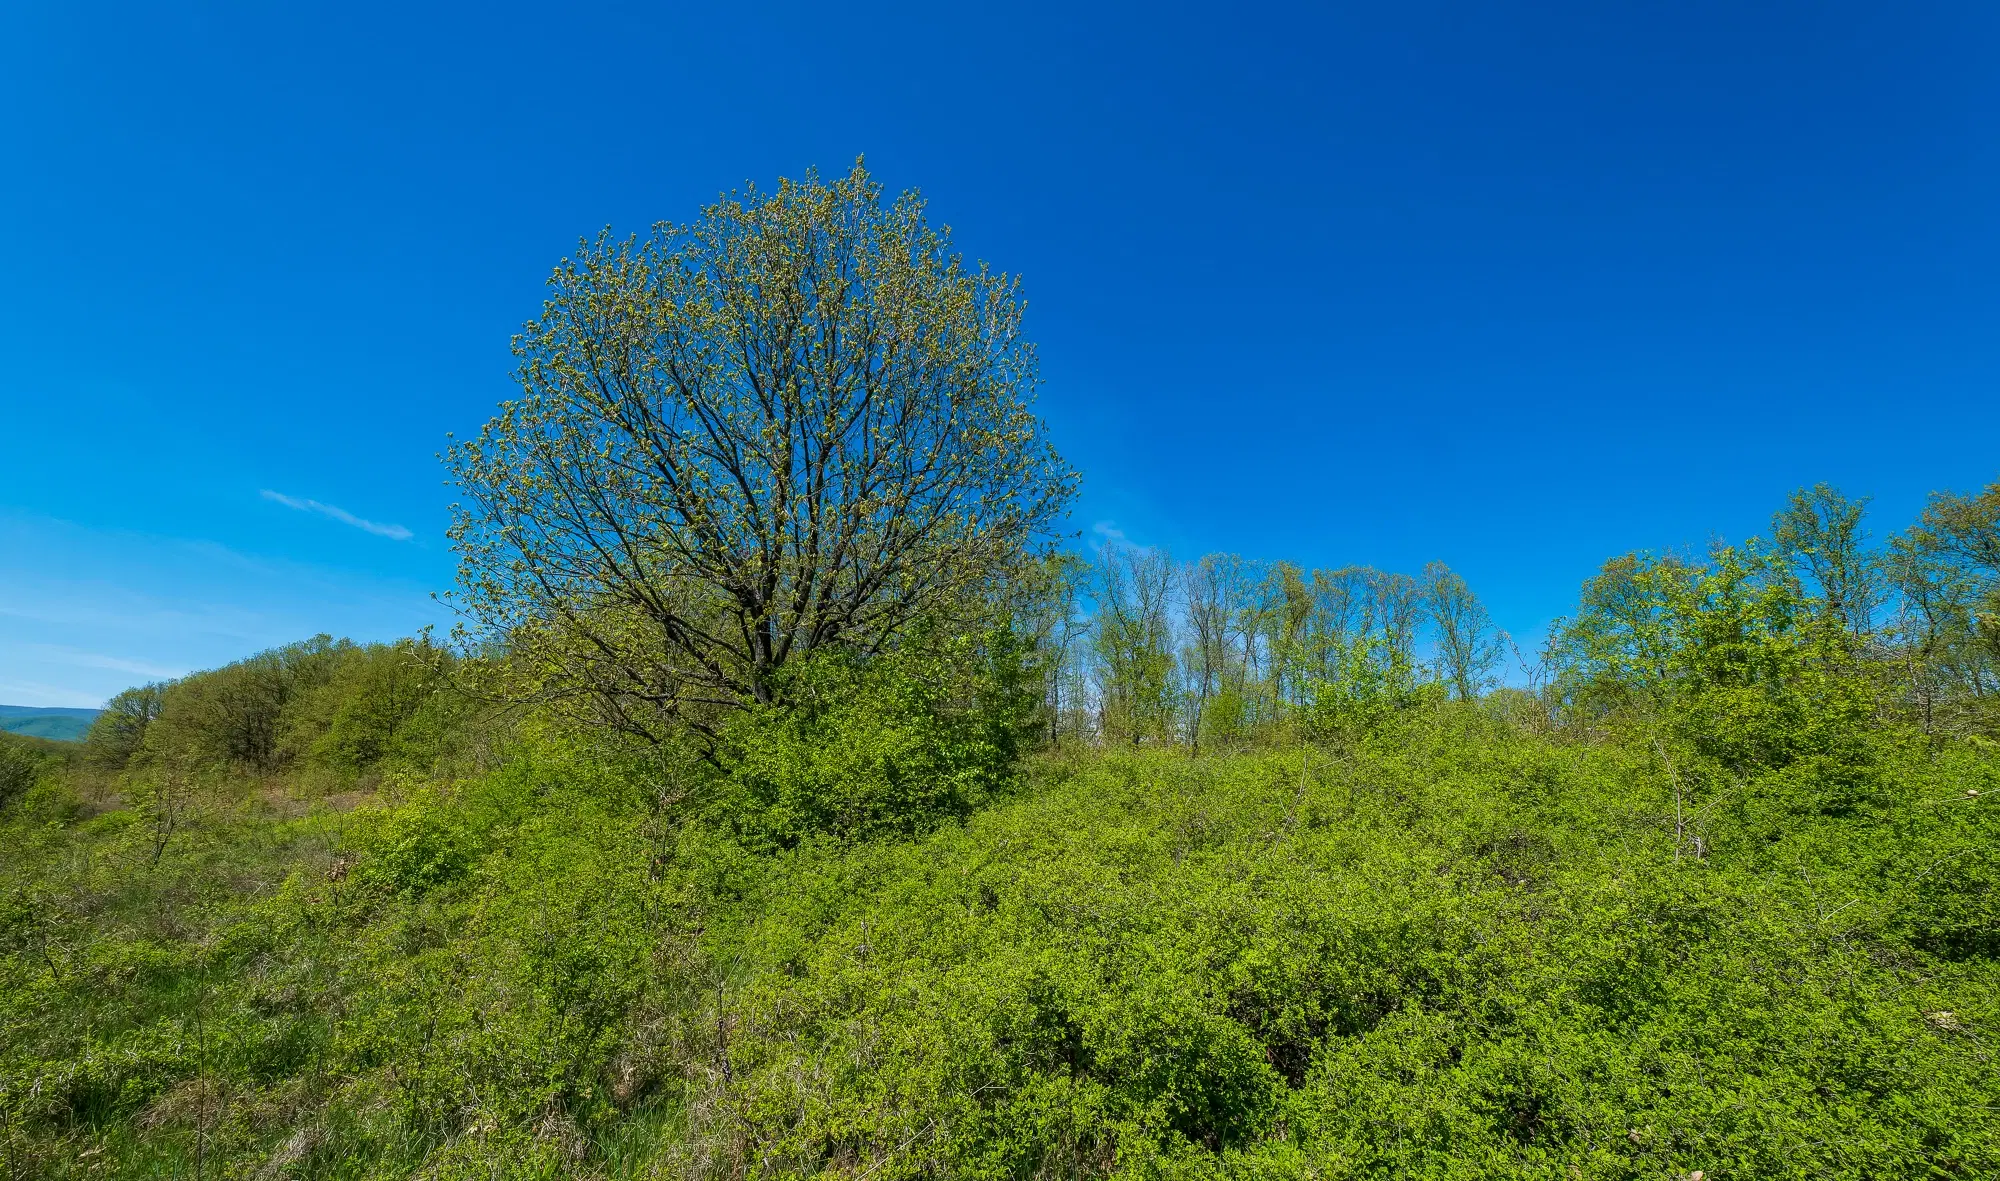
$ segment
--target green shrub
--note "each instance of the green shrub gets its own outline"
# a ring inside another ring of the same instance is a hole
[[[1020,751],[1036,724],[1034,692],[1022,667],[1020,651],[1010,631],[933,644],[914,643],[869,661],[834,655],[822,655],[788,670],[787,705],[747,709],[728,720],[722,745],[723,786],[711,815],[758,847],[789,847],[816,833],[854,839],[916,832],[972,812],[997,796],[1009,782]]]
[[[54,777],[73,762],[73,748],[67,744],[0,731],[0,810],[4,810],[27,797],[43,782]]]
[[[712,1120],[689,1141],[763,1176],[873,1170],[875,1175],[1626,1176],[1981,1176],[2000,1165],[1996,1083],[1978,1039],[1996,1019],[1992,948],[1951,937],[1991,927],[1992,897],[1981,857],[2000,825],[1963,785],[1993,772],[1978,759],[1945,765],[1891,744],[1872,773],[1881,809],[1851,816],[1792,812],[1782,793],[1750,790],[1740,806],[1674,825],[1673,784],[1649,751],[1560,747],[1458,710],[1409,716],[1334,760],[1305,750],[1207,760],[1137,755],[1092,759],[1021,798],[915,844],[795,852],[756,881],[740,905],[755,920],[716,942],[740,985]],[[1971,808],[1931,807],[1945,783]]]

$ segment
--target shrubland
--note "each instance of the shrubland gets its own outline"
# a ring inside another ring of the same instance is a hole
[[[60,780],[62,771],[73,763],[75,752],[72,744],[0,731],[0,808],[14,803],[45,783]]]
[[[911,193],[886,205],[860,165],[846,178],[733,196],[644,240],[586,242],[516,343],[523,396],[453,453],[464,634],[364,645],[322,636],[113,698],[80,749],[0,736],[0,1166],[15,1177],[1115,1177],[1976,1178],[2000,1174],[2000,708],[2000,490],[1935,496],[1920,522],[1876,546],[1857,503],[1823,486],[1793,496],[1764,541],[1609,561],[1533,659],[1497,631],[1463,578],[1437,562],[1415,575],[1106,546],[1087,558],[1045,544],[1074,483],[1026,408],[1035,373],[1014,281],[962,263]]]
[[[135,743],[117,707],[77,759],[44,761],[4,815],[4,1140],[13,1176],[1533,1176],[1562,1177],[1987,1176],[2000,1167],[1992,1036],[2000,1015],[2000,769],[1976,699],[1957,702],[1963,729],[1928,733],[1891,674],[1808,596],[1738,550],[1706,563],[1619,561],[1588,588],[1548,687],[1458,699],[1429,678],[1390,694],[1376,672],[1321,686],[1325,702],[1224,742],[1047,739],[1046,668],[1008,631],[914,642],[887,658],[802,663],[783,707],[743,710],[705,753],[637,743],[482,695],[470,660],[411,644],[371,648],[315,640],[161,688]],[[174,823],[163,834],[161,766],[190,768]]]

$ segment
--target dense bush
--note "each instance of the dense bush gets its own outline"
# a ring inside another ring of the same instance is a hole
[[[1162,557],[1132,557],[1119,660],[1137,659],[1096,730],[1076,725],[1065,610],[971,636],[914,632],[879,651],[829,650],[789,664],[771,701],[707,715],[699,742],[631,743],[554,710],[492,711],[464,687],[490,666],[419,641],[365,647],[321,638],[116,700],[79,758],[0,735],[0,1127],[9,1175],[903,1177],[1976,1177],[2000,1175],[2000,820],[1986,643],[1988,501],[1939,500],[1910,551],[1959,580],[1935,633],[1871,631],[1855,507],[1820,489],[1781,516],[1780,547],[1718,547],[1701,561],[1637,555],[1606,565],[1531,686],[1479,695],[1479,629],[1449,681],[1410,654],[1411,583],[1362,571],[1290,578],[1253,635],[1211,625],[1193,712],[1170,691]],[[1313,621],[1344,587],[1371,595],[1367,628]],[[1030,749],[1047,734],[1097,740]]]
[[[1824,610],[1770,552],[1756,544],[1720,548],[1704,563],[1637,555],[1613,561],[1584,587],[1582,610],[1557,636],[1563,684],[1572,712],[1581,717],[1610,717],[1657,731],[1688,746],[1691,753],[1734,772],[1783,766],[1800,759],[1852,759],[1876,710],[1871,680],[1856,673],[1856,641],[1838,616]]]
[[[68,744],[0,731],[0,811],[25,796],[46,778],[56,774],[73,762],[73,750]]]
[[[786,705],[747,709],[730,719],[720,745],[721,784],[708,815],[744,841],[761,848],[788,848],[817,833],[850,839],[912,833],[967,814],[997,797],[1010,781],[1019,755],[1038,727],[1036,694],[1013,632],[998,627],[982,635],[908,644],[870,662],[828,653],[787,669]]]
[[[882,1175],[1138,1174],[1584,1176],[1979,1176],[2000,1166],[2000,1130],[1988,1109],[2000,1087],[1980,1034],[1994,1019],[1995,962],[1964,939],[2000,925],[1990,863],[1999,829],[1983,800],[1997,769],[1977,758],[1890,751],[1878,814],[1801,820],[1783,783],[1758,783],[1676,832],[1671,780],[1649,755],[1525,739],[1452,711],[1433,723],[1406,722],[1340,759],[1299,751],[1212,761],[1133,756],[1084,762],[1038,795],[919,845],[796,859],[765,879],[752,926],[723,953],[749,963],[709,1142],[753,1146],[743,1166],[787,1175],[878,1166]]]
[[[774,843],[769,829],[659,807],[658,762],[531,732],[497,770],[460,782],[391,780],[379,806],[307,813],[268,793],[215,802],[150,866],[144,823],[116,810],[61,830],[20,816],[0,836],[18,854],[0,866],[0,1074],[16,1175],[188,1169],[285,1176],[700,1175],[1175,1176],[1985,1176],[2000,1168],[1994,1066],[2000,763],[1972,748],[1935,749],[1889,732],[1870,739],[1867,805],[1834,814],[1818,808],[1809,765],[1750,772],[1704,798],[1648,744],[1579,744],[1524,732],[1463,705],[1431,703],[1339,745],[1195,759],[1166,752],[1040,756],[1027,784],[963,820]],[[834,748],[865,733],[859,706],[822,718],[833,782],[891,783]],[[803,759],[804,729],[776,744]]]

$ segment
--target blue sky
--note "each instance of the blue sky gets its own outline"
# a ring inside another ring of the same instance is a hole
[[[132,682],[210,665],[319,630],[381,640],[448,617],[429,595],[451,582],[439,449],[509,396],[509,333],[536,310],[542,277],[582,234],[686,217],[724,188],[866,158],[890,188],[919,187],[967,253],[1024,276],[1046,380],[1038,405],[1086,483],[1073,528],[1172,548],[1410,569],[1437,557],[1462,570],[1510,630],[1534,635],[1606,556],[1757,532],[1788,488],[1823,479],[1875,497],[1883,530],[1906,522],[1933,488],[1976,488],[2000,476],[2000,8],[1975,4],[1378,4],[1354,7],[930,5],[112,5],[25,1],[0,14],[0,686],[5,703],[87,705]]]

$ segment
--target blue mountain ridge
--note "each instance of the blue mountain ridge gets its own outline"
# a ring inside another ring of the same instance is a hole
[[[0,705],[0,730],[38,738],[75,742],[82,741],[100,710],[93,709]]]

